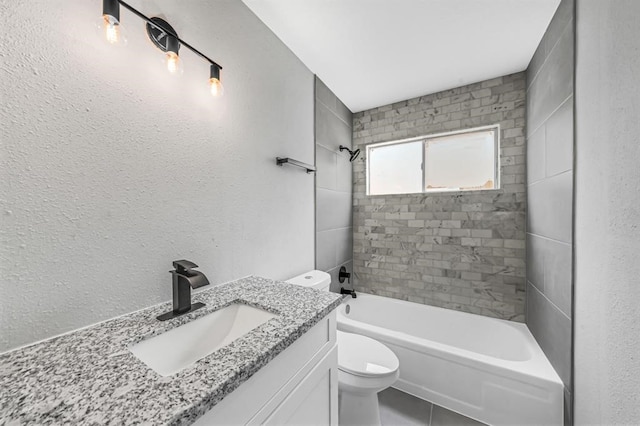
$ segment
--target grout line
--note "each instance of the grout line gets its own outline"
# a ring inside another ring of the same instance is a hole
[[[526,234],[539,238],[557,243],[570,247],[573,247],[573,243],[568,243],[564,241],[558,240],[555,239],[530,232],[527,231]]]
[[[342,230],[351,229],[354,227],[352,226],[346,226],[344,227],[338,227],[329,229],[326,231],[331,231]],[[326,232],[324,231],[318,231],[321,232]]]
[[[560,314],[564,317],[570,321],[570,323],[574,323],[573,322],[572,318],[571,318],[565,314],[563,310],[561,309],[552,301],[542,292],[531,282],[527,280],[527,284],[528,283],[546,300],[556,309],[557,309]]]
[[[317,193],[318,187],[318,174],[316,171],[313,178],[314,181],[313,186],[313,223],[314,227],[313,242],[314,266],[314,270],[318,269],[318,217],[317,211],[318,205],[317,201],[318,197]],[[313,146],[314,167],[317,163],[317,150],[316,148],[318,144],[317,139],[317,124],[315,119],[317,111],[317,80],[319,80],[316,74],[314,74],[313,93],[314,98],[313,109],[313,134],[314,148]]]
[[[577,194],[576,187],[577,177],[576,173],[578,148],[577,143],[577,113],[575,97],[572,106],[572,125],[573,137],[572,168],[573,172],[572,181],[572,236],[571,263],[571,299],[570,303],[571,315],[571,323],[570,378],[568,386],[569,388],[569,407],[567,408],[569,420],[568,424],[573,425],[575,421],[575,376],[576,371],[575,367],[576,327],[575,315],[576,311],[576,251],[575,247],[576,235],[576,220]],[[573,52],[573,92],[576,93],[578,74],[577,75],[578,47],[578,7],[577,2],[573,2],[572,18],[574,35]],[[567,388],[567,384],[565,384],[565,393]]]
[[[568,26],[573,23],[574,18],[575,16],[575,12],[574,15],[566,25],[560,32],[560,34],[553,46],[545,56],[544,60],[540,66],[537,73],[533,77],[530,84],[526,88],[527,93],[538,77],[544,66],[547,62],[551,54],[555,49],[561,39],[566,31]],[[542,43],[547,33],[546,30],[541,41]],[[551,26],[551,21],[547,29]],[[575,37],[575,31],[573,36]],[[575,38],[574,42],[575,45]],[[555,13],[554,16],[555,18]],[[535,56],[535,51],[534,54]]]
[[[320,99],[316,97],[315,100],[320,104],[324,106],[333,115],[341,122],[348,126],[350,130],[354,130],[352,124],[348,123],[341,118],[337,113],[337,112],[333,110],[330,106],[326,104]],[[353,113],[351,113],[352,115],[352,122],[353,120]],[[348,108],[346,109],[350,111]]]
[[[432,417],[434,404],[431,401],[431,406],[429,416],[429,420],[427,426],[431,426],[432,422]]]
[[[316,146],[319,146],[325,149],[330,152],[335,154],[340,157],[347,158],[348,160],[349,156],[347,154],[343,154],[342,152],[340,152],[338,147],[337,150],[334,150],[335,146],[333,147],[331,147],[319,142],[316,142]],[[353,148],[353,143],[352,146]]]
[[[546,124],[549,119],[572,97],[574,96],[574,90],[576,89],[572,89],[572,91],[570,95],[569,95],[547,116],[541,122],[529,135],[525,134],[525,141],[527,142],[530,138],[530,136],[533,136],[540,128],[541,127]],[[545,136],[545,147],[546,145],[546,134]]]
[[[571,168],[554,174],[549,176],[545,176],[544,178],[539,179],[527,184],[527,187],[533,186],[540,183],[544,181],[561,175],[568,172],[573,172],[573,168]]]

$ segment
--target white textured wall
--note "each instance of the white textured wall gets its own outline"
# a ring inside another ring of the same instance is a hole
[[[575,294],[575,425],[640,425],[640,119],[640,80],[640,24],[640,3],[636,0],[577,0],[576,139]]]
[[[214,100],[207,92],[208,65],[185,49],[180,50],[186,71],[180,80],[169,77],[162,63],[162,55],[147,41],[142,21],[124,9],[120,13],[130,41],[127,49],[115,49],[100,40],[94,27],[101,12],[101,0],[27,1],[0,0],[3,25],[0,50],[1,112],[0,203],[1,351],[170,299],[171,295],[169,270],[173,259],[186,258],[198,263],[214,285],[251,273],[283,279],[314,267],[314,180],[298,168],[275,166],[275,156],[289,156],[313,164],[313,74],[238,0],[179,2],[168,0],[132,0],[132,4],[148,15],[163,14],[184,39],[222,64],[226,94],[221,101]]]

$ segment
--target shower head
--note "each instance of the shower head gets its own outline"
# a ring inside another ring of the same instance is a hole
[[[348,151],[350,155],[350,157],[349,161],[352,162],[359,156],[361,150],[357,149],[354,151],[353,151],[347,147],[340,145],[339,148],[340,152],[341,152],[344,150]]]

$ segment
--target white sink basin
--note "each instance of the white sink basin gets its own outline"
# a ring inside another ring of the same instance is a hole
[[[129,350],[138,358],[159,374],[166,377],[178,372],[218,349],[231,343],[257,327],[277,316],[264,310],[241,304],[232,304],[196,320],[143,341],[130,347]]]

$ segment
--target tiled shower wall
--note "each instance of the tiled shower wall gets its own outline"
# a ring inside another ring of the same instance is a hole
[[[315,77],[315,115],[316,183],[316,269],[330,272],[332,279],[331,290],[339,291],[338,272],[340,267],[345,266],[348,271],[352,271],[353,234],[352,221],[352,166],[349,160],[349,155],[346,151],[340,152],[339,145],[352,147],[352,113],[327,87],[320,79]]]
[[[525,269],[525,92],[526,76],[522,72],[392,104],[354,114],[353,145],[363,151],[354,168],[354,270],[356,274],[356,289],[365,292],[499,318],[524,321]],[[367,144],[401,139],[495,124],[501,125],[500,152],[501,189],[470,192],[366,196],[365,150]]]
[[[563,0],[548,28],[527,70],[528,89],[527,100],[527,165],[528,203],[527,248],[527,290],[526,323],[557,372],[565,384],[565,405],[567,414],[571,413],[572,289],[573,153],[574,135],[573,131],[574,121],[574,0]]]

